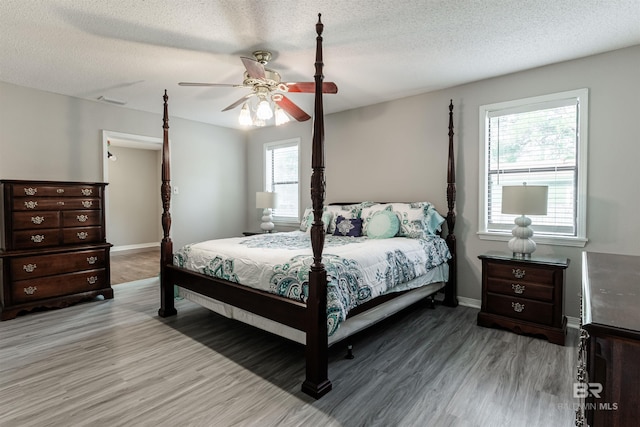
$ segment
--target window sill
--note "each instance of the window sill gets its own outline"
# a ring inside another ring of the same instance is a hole
[[[589,239],[580,237],[569,237],[553,236],[555,237],[541,235],[539,236],[534,235],[533,240],[538,244],[552,245],[574,247],[584,247]],[[503,241],[508,242],[513,236],[509,233],[500,233],[478,232],[477,235],[482,240]]]

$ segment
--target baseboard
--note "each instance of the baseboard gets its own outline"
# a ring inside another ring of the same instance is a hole
[[[458,296],[458,301],[459,305],[473,308],[477,309],[481,309],[481,300],[470,298],[462,297]],[[567,327],[574,329],[579,329],[580,321],[579,323],[579,318],[567,316]]]
[[[150,248],[159,247],[161,243],[157,242],[150,242],[152,243],[148,243],[129,245],[114,246],[111,248],[111,252],[134,251],[142,249],[146,249]]]

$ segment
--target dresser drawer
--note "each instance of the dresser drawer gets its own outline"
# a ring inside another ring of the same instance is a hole
[[[501,263],[487,262],[487,275],[491,278],[501,278],[511,280],[516,279],[520,281],[535,282],[539,283],[552,284],[554,271],[550,269],[536,267],[529,264],[519,264],[513,263],[505,264]]]
[[[39,300],[46,298],[68,295],[88,291],[105,288],[111,286],[107,281],[107,275],[105,269],[91,270],[27,280],[15,281],[12,287],[12,298],[14,303],[21,303]]]
[[[102,213],[100,210],[82,210],[78,211],[62,211],[62,227],[71,227],[101,225]]]
[[[40,277],[66,273],[76,271],[103,268],[106,266],[107,251],[103,249],[92,250],[48,255],[38,255],[15,258],[10,260],[10,267],[13,279],[17,280],[34,279]]]
[[[60,244],[60,229],[44,229],[40,230],[27,230],[17,231],[13,233],[13,249],[31,249],[55,246]]]
[[[60,212],[56,211],[41,211],[39,212],[16,212],[12,214],[13,222],[13,229],[16,230],[33,229],[56,228],[60,226]]]
[[[59,197],[57,198],[15,198],[12,206],[14,211],[60,210],[72,210],[95,209],[101,209],[101,200],[96,198],[65,198]]]
[[[487,291],[489,292],[518,297],[552,302],[554,295],[554,287],[540,284],[517,280],[511,280],[492,278],[487,279]]]
[[[51,184],[37,185],[12,184],[14,197],[101,197],[101,187],[92,185],[55,185]]]
[[[524,320],[541,324],[552,325],[553,321],[553,304],[526,299],[520,298],[510,297],[502,295],[487,293],[487,297],[486,311],[492,313],[516,319]]]
[[[102,233],[102,228],[98,226],[91,227],[82,227],[66,228],[62,230],[63,236],[63,244],[67,245],[70,244],[80,244],[101,242],[103,238]]]

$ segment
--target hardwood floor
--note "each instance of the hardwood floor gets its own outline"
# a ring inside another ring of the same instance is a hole
[[[126,251],[112,252],[110,256],[111,266],[111,285],[119,284],[142,279],[159,276],[160,266],[160,248],[154,248]]]
[[[299,390],[304,376],[303,346],[224,318],[186,300],[176,300],[178,315],[167,319],[158,317],[158,280],[154,278],[114,286],[114,300],[93,301],[62,309],[33,313],[0,323],[0,410],[2,427],[25,426],[401,426],[536,426],[553,427],[574,425],[572,390],[576,335],[571,329],[565,347],[499,330],[478,327],[475,323],[478,310],[466,307],[429,309],[421,303],[353,338],[355,360],[344,360],[344,344],[331,347],[329,373],[335,389],[319,400],[313,400]]]

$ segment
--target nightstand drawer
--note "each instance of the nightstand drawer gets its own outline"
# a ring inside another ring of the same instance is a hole
[[[550,269],[541,268],[530,265],[513,263],[505,264],[501,263],[487,262],[487,273],[488,277],[502,278],[509,280],[515,280],[533,282],[548,284],[552,284],[554,271]]]
[[[540,284],[516,280],[511,280],[491,278],[487,280],[487,292],[496,293],[511,296],[552,302],[554,295],[554,287]]]
[[[492,313],[509,317],[514,319],[518,319],[548,325],[552,325],[553,321],[553,304],[536,301],[527,299],[511,297],[489,293],[486,295],[487,301],[486,311]]]

